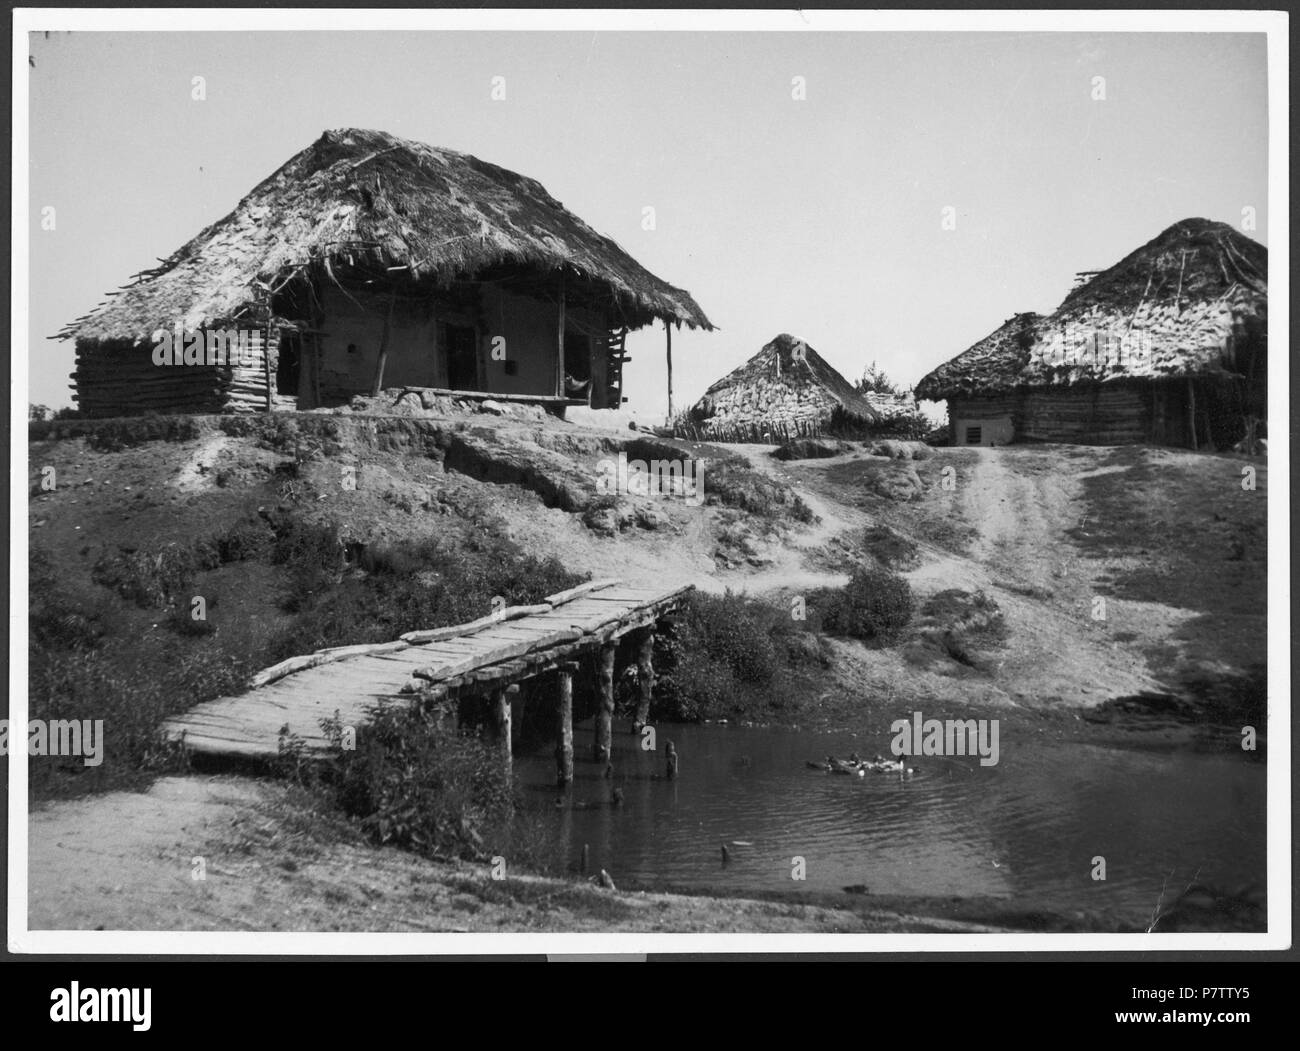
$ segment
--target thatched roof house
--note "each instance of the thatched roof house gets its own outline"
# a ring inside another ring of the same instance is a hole
[[[712,385],[681,421],[701,435],[726,440],[730,438],[760,440],[819,433],[833,418],[850,426],[864,426],[877,422],[881,415],[864,396],[810,346],[789,334],[780,334],[739,367]]]
[[[399,386],[605,407],[620,404],[624,334],[659,319],[669,326],[714,327],[690,295],[649,273],[616,244],[565,209],[538,182],[471,156],[373,131],[350,129],[327,132],[256,187],[226,216],[57,336],[77,340],[76,392],[82,410],[94,416],[154,410],[213,411],[338,404],[358,393]],[[160,361],[179,341],[180,366]],[[232,339],[239,353],[220,353]]]
[[[915,389],[919,398],[948,401],[951,436],[957,444],[1000,444],[1016,437],[1103,444],[1143,441],[1190,446],[1232,444],[1248,434],[1266,417],[1267,315],[1267,249],[1226,224],[1190,218],[1172,226],[1107,270],[1090,275],[1050,315],[1018,314],[968,350],[925,376]]]

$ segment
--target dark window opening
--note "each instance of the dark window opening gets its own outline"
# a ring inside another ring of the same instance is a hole
[[[980,444],[982,440],[982,426],[968,426],[966,433],[966,444]]]
[[[447,364],[448,384],[451,389],[460,390],[477,390],[479,385],[478,374],[478,364],[477,331],[472,327],[447,324],[443,327],[445,336],[444,342]]]

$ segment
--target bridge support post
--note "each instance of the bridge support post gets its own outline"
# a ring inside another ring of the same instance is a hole
[[[572,711],[573,703],[572,677],[577,665],[571,662],[567,662],[559,667],[558,672],[559,695],[557,709],[557,743],[556,747],[557,785],[564,788],[573,781],[574,764]]]
[[[654,627],[649,627],[640,634],[637,644],[636,658],[638,673],[638,700],[635,718],[632,729],[634,734],[639,734],[648,721],[654,681],[653,652],[655,637]]]
[[[509,705],[511,713],[512,741],[512,748],[514,742],[518,741],[522,733],[525,714],[525,699],[519,684],[515,684],[507,689],[509,696]]]
[[[593,749],[595,760],[607,762],[610,758],[612,739],[612,720],[614,708],[614,668],[617,645],[611,641],[601,646],[598,668],[598,706],[595,719],[595,736]]]
[[[518,692],[518,685],[494,689],[491,696],[493,725],[502,754],[508,766],[512,756],[512,712],[511,707],[512,693]]]

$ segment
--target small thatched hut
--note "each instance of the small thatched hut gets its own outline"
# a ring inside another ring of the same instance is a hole
[[[780,334],[745,363],[712,385],[680,422],[704,436],[725,439],[729,437],[778,438],[819,433],[833,419],[848,426],[867,426],[880,420],[880,412],[810,346],[789,334]]]
[[[533,180],[476,158],[373,131],[349,129],[327,132],[255,188],[225,217],[54,338],[76,340],[75,391],[80,410],[93,417],[156,411],[244,411],[336,405],[389,387],[603,408],[621,404],[625,333],[660,319],[666,326],[713,327],[690,295],[650,274],[617,245],[574,216]]]
[[[1145,441],[1182,446],[1227,446],[1256,435],[1267,414],[1267,249],[1226,224],[1190,218],[1172,226],[1109,269],[1087,276],[1051,315],[1018,314],[968,350],[925,376],[915,388],[918,398],[948,401],[951,438],[956,444],[999,444],[1018,438],[1096,444],[1120,444]]]

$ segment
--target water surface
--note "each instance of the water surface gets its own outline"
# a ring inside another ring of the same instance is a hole
[[[837,892],[855,884],[881,895],[992,897],[1057,913],[1086,913],[1135,924],[1148,922],[1163,892],[1165,902],[1194,879],[1230,887],[1253,881],[1263,886],[1265,855],[1265,764],[1233,755],[1194,751],[1155,752],[1070,742],[1003,739],[999,765],[983,768],[977,758],[918,758],[913,778],[869,774],[863,779],[809,770],[805,760],[834,755],[887,753],[889,739],[717,725],[659,726],[659,754],[644,752],[626,726],[615,726],[613,783],[603,778],[603,766],[590,761],[590,723],[575,728],[576,780],[563,808],[557,806],[553,752],[546,744],[516,757],[515,775],[527,803],[555,834],[554,864],[576,872],[585,843],[593,866],[626,880],[741,894],[758,890]],[[678,780],[663,781],[662,747],[671,738],[681,758]],[[1093,880],[1093,857],[1106,858],[1106,881]],[[806,881],[792,880],[795,857],[804,858]],[[622,806],[609,803],[611,783],[624,791]],[[729,863],[720,862],[723,843],[729,847]]]

